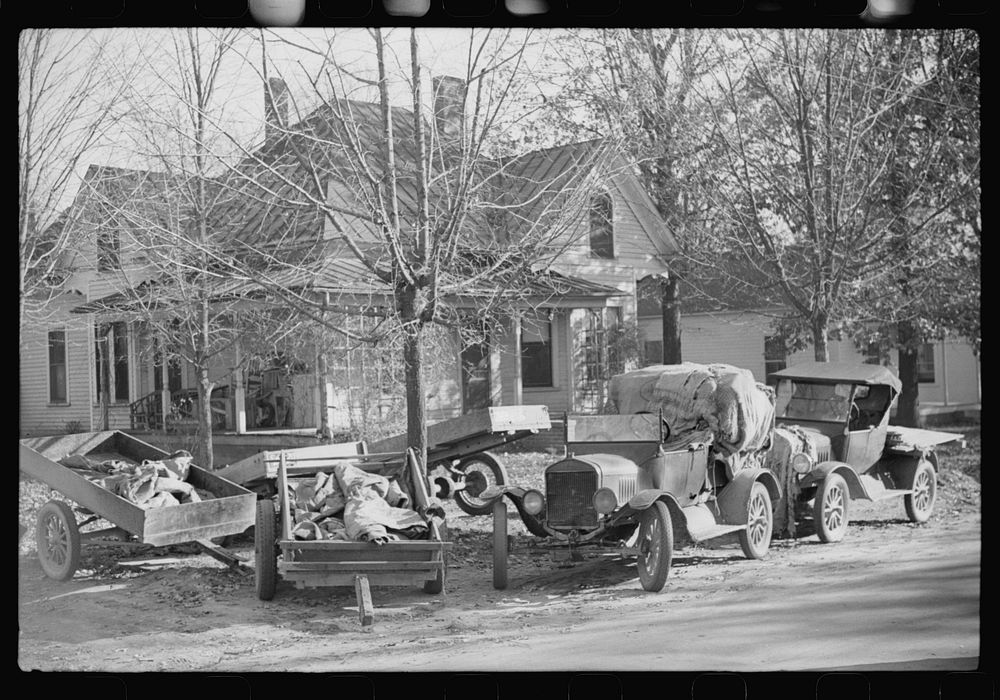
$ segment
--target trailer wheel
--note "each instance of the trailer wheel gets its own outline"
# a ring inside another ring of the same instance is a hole
[[[644,590],[654,592],[661,591],[666,582],[672,562],[673,538],[672,521],[666,504],[661,501],[656,501],[650,507],[643,511],[640,519],[638,544],[640,549],[637,564],[640,582]]]
[[[79,530],[72,508],[65,502],[50,500],[39,509],[36,522],[36,544],[39,561],[44,573],[52,579],[63,581],[70,580],[78,567],[81,553],[81,542]]]
[[[456,469],[465,474],[465,488],[455,492],[454,500],[461,510],[470,515],[485,515],[491,512],[491,504],[478,497],[485,489],[492,485],[503,485],[509,482],[505,467],[493,454],[482,452],[465,457],[457,464]]]
[[[492,504],[493,518],[493,585],[495,589],[506,589],[508,584],[508,574],[507,570],[508,558],[507,513],[506,503],[501,496]]]
[[[760,559],[765,556],[769,548],[773,530],[773,514],[771,500],[765,485],[756,481],[752,486],[748,508],[747,528],[739,532],[739,539],[742,550],[747,559]]]
[[[442,568],[437,573],[434,579],[426,580],[423,586],[423,592],[430,594],[439,594],[443,592],[447,577],[447,555],[446,551],[442,550]],[[447,525],[443,523],[439,526],[439,532],[442,543],[448,541],[448,534]]]
[[[255,585],[258,598],[262,600],[271,600],[275,595],[277,576],[277,553],[275,531],[275,523],[276,517],[274,504],[270,499],[257,500],[255,527]]]

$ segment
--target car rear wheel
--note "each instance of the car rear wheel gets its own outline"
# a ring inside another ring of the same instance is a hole
[[[673,538],[672,522],[667,506],[661,501],[656,501],[641,514],[638,542],[639,552],[637,565],[640,582],[644,590],[655,592],[661,591],[666,582],[672,562]]]
[[[747,528],[739,533],[739,540],[744,555],[749,559],[760,559],[765,556],[769,548],[773,530],[773,511],[770,496],[765,485],[757,481],[752,486],[748,508]]]
[[[814,523],[817,534],[821,542],[828,543],[838,542],[843,539],[848,527],[849,495],[846,482],[839,474],[832,472],[826,476],[817,490],[813,507]]]
[[[927,461],[921,461],[915,473],[912,488],[912,493],[904,496],[904,505],[906,513],[910,521],[916,523],[922,523],[928,520],[932,512],[936,499],[936,475],[933,466]]]
[[[454,500],[461,510],[470,515],[485,515],[491,513],[492,505],[478,496],[487,488],[494,485],[503,485],[509,482],[505,468],[496,457],[486,452],[481,452],[462,459],[457,465],[456,470],[463,472],[465,484],[463,489],[455,492]]]

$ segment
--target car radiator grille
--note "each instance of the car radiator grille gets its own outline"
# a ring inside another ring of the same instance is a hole
[[[548,506],[547,516],[548,524],[554,527],[596,527],[598,517],[593,505],[593,496],[597,489],[597,474],[592,470],[585,471],[557,472],[546,474],[546,494]]]

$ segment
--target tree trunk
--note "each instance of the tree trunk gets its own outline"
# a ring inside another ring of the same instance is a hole
[[[196,369],[198,381],[198,422],[195,460],[198,465],[207,470],[212,470],[214,461],[212,427],[212,418],[211,395],[214,383],[210,381],[207,363],[201,362]]]
[[[422,324],[416,312],[418,291],[410,286],[398,291],[400,316],[404,326],[403,352],[405,379],[405,394],[407,410],[407,447],[414,449],[422,467],[426,470],[427,458],[426,402],[423,387],[422,364]]]
[[[815,360],[819,362],[829,362],[828,335],[828,318],[824,315],[820,315],[813,318],[811,323],[813,340],[814,354]]]
[[[319,349],[316,360],[319,396],[319,408],[320,414],[319,427],[321,440],[332,441],[332,429],[329,422],[329,408],[330,398],[328,394],[328,364],[325,349]]]
[[[895,420],[896,424],[909,427],[921,427],[921,423],[919,411],[919,387],[917,367],[918,361],[917,345],[913,342],[915,337],[915,331],[910,321],[900,321],[897,326],[899,346],[899,378],[902,384]]]
[[[681,329],[680,304],[678,290],[678,279],[672,275],[668,280],[661,282],[662,345],[662,364],[678,364],[682,362],[681,343]]]

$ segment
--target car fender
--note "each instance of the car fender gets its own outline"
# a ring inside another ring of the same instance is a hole
[[[693,540],[687,528],[687,519],[681,507],[674,496],[669,492],[656,489],[644,489],[631,497],[625,506],[615,513],[608,525],[613,526],[620,521],[632,518],[636,515],[649,508],[657,501],[664,502],[670,513],[675,545],[678,547]]]
[[[758,482],[762,483],[767,489],[772,505],[772,509],[781,497],[781,489],[773,473],[766,469],[755,468],[741,470],[722,490],[718,495],[716,500],[723,524],[742,525],[747,524],[748,509],[753,485]]]
[[[540,537],[549,537],[550,533],[546,530],[538,516],[526,512],[523,506],[523,499],[528,490],[521,487],[504,485],[491,485],[479,494],[478,498],[485,501],[491,505],[505,496],[514,504],[520,518],[529,532]]]
[[[835,472],[844,479],[848,487],[850,498],[855,499],[872,500],[854,469],[846,463],[835,461],[827,461],[817,464],[799,483],[799,487],[804,488],[819,484],[831,473]]]
[[[883,460],[879,468],[890,473],[896,489],[912,489],[917,469],[922,463],[927,462],[937,471],[937,461],[936,456],[932,449],[894,457],[889,460]]]

